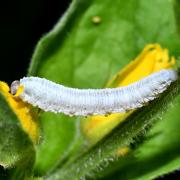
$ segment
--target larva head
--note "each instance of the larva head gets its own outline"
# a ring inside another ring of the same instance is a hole
[[[20,81],[16,80],[12,82],[10,89],[11,94],[16,95],[14,96],[18,96],[23,92],[24,88],[24,87],[20,85]]]

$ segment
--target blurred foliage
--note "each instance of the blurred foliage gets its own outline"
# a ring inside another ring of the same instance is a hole
[[[0,92],[0,168],[2,172],[0,176],[0,178],[4,176],[4,178],[7,177],[11,177],[11,179],[15,179],[17,178],[21,179],[28,176],[28,177],[31,176],[32,171],[35,158],[35,150],[33,144],[30,139],[28,135],[24,132],[23,128],[22,128],[17,116],[16,116],[6,100]],[[7,170],[3,171],[3,169],[8,169],[6,168],[10,169],[11,173]]]

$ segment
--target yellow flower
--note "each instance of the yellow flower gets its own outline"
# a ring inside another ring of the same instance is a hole
[[[18,118],[23,128],[29,135],[33,142],[36,143],[38,140],[39,134],[38,130],[37,115],[33,110],[31,106],[31,105],[28,104],[24,102],[15,96],[14,96],[10,93],[9,92],[10,90],[8,85],[4,82],[0,81],[0,91],[1,93],[5,98],[9,105],[12,109]],[[21,91],[21,88],[19,88],[19,91]]]
[[[152,73],[159,71],[162,69],[166,69],[171,68],[175,63],[175,58],[173,57],[169,58],[168,51],[167,49],[163,49],[157,44],[149,44],[151,45],[147,45],[137,58],[129,64],[110,80],[106,86],[107,87],[119,87],[128,85],[141,79],[151,74]],[[107,116],[102,116],[98,115],[96,116],[92,116],[82,120],[82,129],[85,135],[89,141],[91,145],[95,144],[98,141],[108,133],[115,127],[120,123],[126,119],[133,111],[129,111],[131,112],[113,114],[106,117]]]

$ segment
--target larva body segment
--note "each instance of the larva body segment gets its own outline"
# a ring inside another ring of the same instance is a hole
[[[158,94],[162,93],[171,83],[177,79],[177,72],[174,70],[161,70],[160,72],[154,73],[139,81],[131,84],[128,86],[117,88],[95,89],[81,89],[66,87],[42,78],[34,77],[26,77],[20,80],[20,85],[24,85],[24,89],[23,93],[19,96],[22,100],[40,108],[45,111],[57,112],[61,112],[68,115],[78,115],[85,116],[90,115],[114,113],[123,112],[141,107],[146,103],[156,98]]]

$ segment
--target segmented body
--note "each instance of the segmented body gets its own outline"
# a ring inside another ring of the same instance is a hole
[[[177,72],[174,70],[163,70],[152,74],[137,82],[133,83],[128,86],[116,88],[96,89],[81,89],[66,87],[55,83],[46,79],[35,77],[26,77],[20,80],[20,85],[24,85],[24,92],[19,96],[22,100],[40,108],[45,111],[57,112],[61,112],[68,115],[77,115],[84,116],[91,115],[115,113],[123,112],[141,107],[146,103],[154,99],[168,87],[171,83],[177,79]]]

